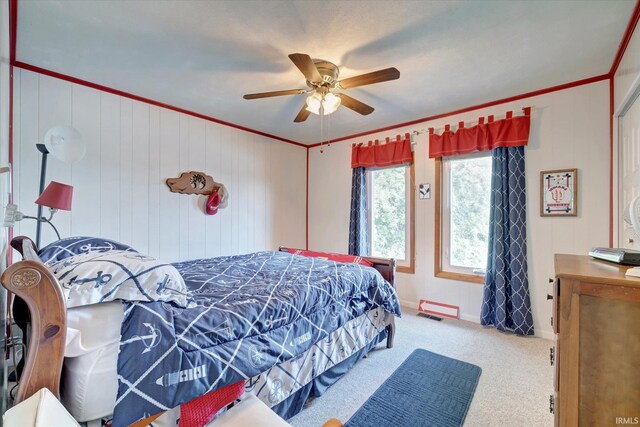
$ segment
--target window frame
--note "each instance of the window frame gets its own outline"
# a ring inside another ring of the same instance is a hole
[[[443,236],[446,221],[444,209],[446,205],[445,202],[445,192],[443,187],[445,183],[444,174],[446,171],[442,158],[435,158],[435,187],[434,192],[435,204],[434,239],[434,277],[463,281],[480,284],[484,284],[486,274],[479,274],[471,273],[469,268],[458,268],[448,266],[442,252],[447,241]],[[469,158],[475,156],[465,156]]]
[[[406,200],[408,200],[408,205],[405,209],[407,221],[407,227],[405,233],[406,239],[405,241],[408,246],[408,251],[409,259],[401,262],[397,259],[396,268],[397,272],[402,273],[415,274],[415,170],[414,155],[413,151],[410,165],[403,165],[391,166],[387,168],[399,167],[407,167],[408,171],[408,178],[405,182]],[[377,170],[386,169],[386,168],[367,168],[367,176],[368,230],[369,248],[371,248],[372,232],[372,181],[370,172]]]

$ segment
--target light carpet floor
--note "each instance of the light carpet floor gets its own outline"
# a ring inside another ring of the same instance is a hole
[[[334,417],[346,422],[367,399],[394,371],[414,349],[421,348],[477,365],[482,369],[480,380],[464,423],[465,427],[476,426],[553,426],[553,415],[549,413],[549,395],[553,393],[553,369],[549,363],[549,348],[553,345],[552,341],[539,338],[514,336],[470,322],[446,319],[440,322],[417,316],[416,311],[403,307],[403,317],[396,320],[397,330],[393,349],[387,349],[382,343],[369,353],[368,357],[359,361],[345,376],[327,390],[324,395],[311,401],[303,411],[288,421],[294,427],[319,427],[327,420]]]

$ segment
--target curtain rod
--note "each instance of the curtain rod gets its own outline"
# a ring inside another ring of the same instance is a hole
[[[522,111],[525,115],[527,114],[527,110],[531,111],[536,106],[532,105],[527,107],[522,107],[520,111]],[[446,124],[439,127],[436,127],[430,128],[436,130],[440,130],[449,126],[451,126],[450,124]],[[506,117],[510,111],[512,113],[515,111],[517,112],[518,110],[509,110],[503,115]],[[414,134],[420,134],[424,129],[419,130],[421,131],[414,131]],[[485,117],[487,117],[493,118],[492,119],[496,117],[496,115],[492,114]],[[484,120],[484,116],[481,116],[478,118]],[[460,123],[464,123],[466,124],[468,122],[462,121],[458,122]],[[472,122],[476,122],[474,121],[469,121]],[[515,116],[515,114],[512,115]],[[497,116],[500,117],[502,116]]]
[[[428,130],[427,128],[424,128],[420,129],[415,129],[411,131],[411,135],[420,135],[428,132]],[[522,108],[523,113],[526,108],[531,108],[532,110],[534,106],[533,105],[529,107],[522,107]],[[435,128],[437,129],[441,129],[440,126],[439,128]],[[506,117],[506,112],[505,115]]]

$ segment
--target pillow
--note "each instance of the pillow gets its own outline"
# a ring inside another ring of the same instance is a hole
[[[91,252],[68,257],[62,260],[49,263],[48,266],[62,287],[66,297],[68,308],[121,299],[129,301],[156,301],[173,302],[182,307],[187,306],[187,290],[184,280],[175,267],[150,257],[126,250],[113,250],[104,252]]]
[[[137,253],[137,251],[129,246],[109,239],[80,236],[76,236],[59,240],[48,245],[40,250],[38,254],[44,263],[58,261],[75,255],[93,252],[103,252],[111,250],[118,250],[129,251]]]
[[[370,267],[373,267],[373,263],[359,256],[355,256],[351,255],[322,252],[305,250],[287,249],[288,252],[297,255],[308,257],[312,257],[344,263],[349,263],[358,264]]]

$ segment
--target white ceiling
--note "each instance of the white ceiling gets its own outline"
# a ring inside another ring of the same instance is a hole
[[[635,4],[635,0],[569,1],[357,1],[353,0],[297,1],[47,1],[19,0],[18,13],[17,60],[305,144],[320,142],[320,117],[313,115],[304,123],[292,123],[304,100],[304,95],[252,100],[241,99],[244,93],[305,88],[305,78],[286,56],[297,51],[338,64],[342,78],[394,66],[402,72],[398,80],[347,90],[349,95],[376,108],[370,116],[362,116],[343,107],[326,119],[324,135],[337,138],[607,73],[612,63]]]

